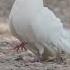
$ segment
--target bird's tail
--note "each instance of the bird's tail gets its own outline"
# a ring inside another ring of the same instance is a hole
[[[70,30],[66,29],[63,29],[62,34],[60,34],[59,38],[57,38],[56,42],[56,46],[64,51],[69,54],[70,54]]]

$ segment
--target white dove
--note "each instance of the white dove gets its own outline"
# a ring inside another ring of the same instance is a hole
[[[43,6],[43,0],[16,0],[14,4],[10,13],[9,19],[9,23],[11,30],[12,34],[20,40],[24,42],[25,40],[28,44],[28,49],[32,51],[36,56],[37,54],[37,57],[41,59],[41,58],[44,59],[48,59],[48,56],[55,56],[58,48],[61,50],[65,51],[65,52],[70,54],[70,32],[67,30],[63,28],[63,25],[59,18],[57,18],[53,12],[49,9],[48,8]],[[20,48],[20,46],[18,46],[19,48]],[[22,47],[21,45],[21,49]],[[24,43],[23,44],[24,46]]]

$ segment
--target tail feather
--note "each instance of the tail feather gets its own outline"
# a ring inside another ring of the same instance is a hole
[[[62,34],[60,34],[60,37],[55,41],[57,41],[56,44],[57,42],[57,47],[58,47],[63,50],[67,53],[69,53],[70,55],[70,30],[64,29],[63,30]]]

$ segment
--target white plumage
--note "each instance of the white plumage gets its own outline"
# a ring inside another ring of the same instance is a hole
[[[42,58],[47,58],[49,54],[49,56],[51,56],[55,55],[57,51],[57,48],[59,48],[59,49],[64,51],[70,54],[70,33],[69,31],[64,29],[63,26],[63,25],[59,18],[57,18],[53,12],[46,7],[43,6],[43,1],[41,0],[16,0],[12,8],[9,19],[10,23],[10,27],[13,34],[21,40],[24,40],[28,42],[29,43],[28,47],[31,51],[37,55],[40,54],[42,56],[44,57]]]

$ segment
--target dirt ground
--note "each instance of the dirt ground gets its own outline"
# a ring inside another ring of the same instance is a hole
[[[23,51],[25,52],[16,53],[15,51],[11,50],[10,49],[12,45],[9,44],[12,43],[17,40],[12,36],[12,35],[9,30],[8,23],[7,25],[8,20],[7,20],[12,6],[14,1],[15,0],[0,0],[0,70],[70,70],[70,59],[69,59],[65,56],[63,57],[66,57],[64,61],[63,62],[59,62],[59,60],[57,61],[51,60],[53,61],[47,62],[37,62],[31,63],[30,60],[32,60],[34,57],[35,56],[30,53],[28,52]],[[49,7],[49,9],[50,9],[55,13],[57,17],[59,17],[65,26],[70,27],[70,0],[44,0],[44,5]]]

